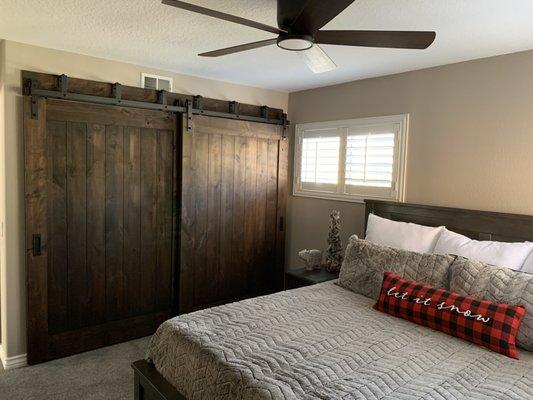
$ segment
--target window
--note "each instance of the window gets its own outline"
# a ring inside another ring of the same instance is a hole
[[[360,202],[367,198],[403,201],[404,193],[404,179],[408,125],[408,115],[402,115],[316,123],[300,124],[296,126],[295,166],[293,194],[304,196]]]

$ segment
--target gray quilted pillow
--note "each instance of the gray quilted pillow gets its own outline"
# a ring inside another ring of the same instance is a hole
[[[358,239],[355,235],[350,238],[340,273],[338,284],[347,289],[377,300],[380,290],[384,272],[388,271],[395,272],[405,279],[425,283],[438,288],[448,288],[449,267],[456,257],[448,255],[424,254],[377,245],[367,241]]]
[[[451,267],[451,275],[450,290],[465,295],[469,295],[494,302],[515,305],[523,305],[527,310],[517,335],[517,345],[527,350],[533,351],[533,275],[527,274],[504,267],[499,267],[468,259],[459,256]]]

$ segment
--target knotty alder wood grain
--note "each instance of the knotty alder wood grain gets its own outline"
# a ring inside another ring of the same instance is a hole
[[[175,146],[176,116],[165,112],[86,104],[57,100],[40,100],[39,120],[31,119],[29,99],[25,98],[24,108],[28,282],[28,359],[31,364],[151,333],[171,313],[173,289],[174,209],[176,201],[175,178]],[[42,255],[33,255],[32,236],[40,233],[42,240]]]
[[[282,139],[282,128],[278,126],[220,119],[202,116],[193,116],[193,133],[183,131],[183,181],[182,204],[180,292],[180,312],[187,312],[212,305],[272,292],[281,288],[283,261],[281,244],[283,233],[279,231],[278,217],[284,216],[285,199],[287,192],[286,172],[279,170],[287,167],[285,158],[287,140]]]

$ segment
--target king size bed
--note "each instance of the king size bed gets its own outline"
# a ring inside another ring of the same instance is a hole
[[[336,282],[328,282],[198,311],[171,319],[162,324],[151,340],[146,359],[134,362],[136,399],[428,399],[533,399],[533,353],[520,348],[520,359],[516,360],[478,345],[376,310],[372,307],[376,299],[339,286]],[[473,238],[506,242],[533,241],[533,217],[527,216],[374,201],[366,201],[366,212],[393,220],[431,226],[443,226]],[[530,339],[523,335],[518,339],[526,343]],[[506,272],[497,272],[506,278]]]

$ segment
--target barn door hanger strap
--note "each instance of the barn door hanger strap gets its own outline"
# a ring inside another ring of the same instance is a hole
[[[239,105],[236,101],[229,102],[228,112],[209,110],[204,109],[203,98],[200,96],[193,96],[192,101],[187,100],[184,107],[177,100],[175,105],[168,104],[168,92],[162,91],[158,91],[158,97],[157,102],[149,102],[123,99],[122,94],[122,86],[118,83],[113,84],[113,97],[108,97],[69,92],[69,77],[63,74],[58,77],[58,83],[59,91],[40,89],[36,80],[32,80],[27,87],[26,94],[31,96],[31,111],[32,119],[38,119],[39,103],[39,97],[47,98],[60,99],[97,104],[112,105],[145,109],[157,110],[187,114],[187,117],[191,116],[190,122],[187,126],[188,131],[192,131],[192,115],[200,115],[223,118],[240,120],[286,126],[288,123],[286,114],[283,114],[282,119],[272,119],[268,117],[268,108],[265,106],[261,107],[261,116],[255,116],[243,115],[239,113]]]

